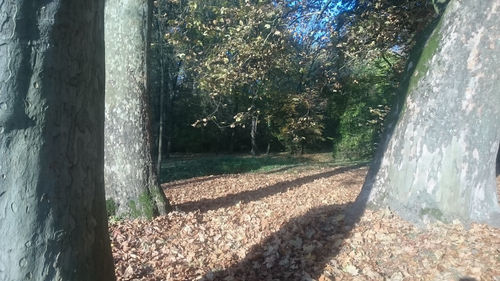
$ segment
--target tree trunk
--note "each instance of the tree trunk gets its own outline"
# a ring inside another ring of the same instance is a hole
[[[372,166],[357,202],[368,202],[368,206],[377,207],[388,206],[405,218],[416,223],[425,223],[435,219],[447,222],[457,219],[465,223],[475,221],[500,226],[500,210],[497,202],[495,176],[495,163],[500,137],[500,95],[500,56],[500,45],[497,40],[500,36],[500,3],[496,0],[479,1],[452,1],[421,53],[419,60],[409,63],[417,65],[408,83],[406,104],[383,153]]]
[[[163,23],[161,20],[161,16],[163,15],[162,8],[163,3],[159,3],[158,8],[158,14],[156,19],[158,26],[157,32],[158,38],[158,43],[160,47],[159,63],[160,65],[160,86],[159,117],[158,142],[157,165],[157,170],[156,172],[158,177],[161,177],[161,170],[163,151],[163,143],[164,119],[165,81],[165,71],[164,52]]]
[[[268,138],[267,142],[266,155],[268,155],[270,154],[271,146],[272,136],[271,132],[272,126],[272,122],[271,115],[268,115],[266,119],[267,119],[267,132]]]
[[[167,145],[165,153],[167,155],[165,156],[167,159],[170,158],[171,151],[172,147],[172,138],[173,137],[169,136],[167,138]]]
[[[115,280],[107,227],[103,180],[104,66],[103,24],[103,1],[19,1],[0,1],[0,117],[0,237],[0,280]]]
[[[161,175],[162,156],[163,154],[163,145],[164,113],[164,99],[163,86],[163,81],[160,83],[162,84],[161,88],[160,99],[160,116],[158,135],[158,144],[157,165],[157,174],[159,178]],[[162,77],[163,75],[163,69],[162,71]]]
[[[114,209],[117,216],[126,217],[150,217],[167,212],[168,202],[159,185],[152,161],[152,142],[150,126],[150,107],[147,89],[147,57],[149,46],[149,28],[151,16],[151,1],[131,1],[107,0],[105,10],[106,65],[105,158],[105,182],[108,205]]]
[[[258,154],[258,150],[256,138],[257,132],[258,122],[258,118],[257,116],[253,116],[251,122],[251,133],[250,131],[251,139],[251,154],[254,156]]]
[[[229,153],[234,153],[235,141],[236,141],[235,138],[235,129],[233,128],[231,128],[230,140],[229,147]]]
[[[169,78],[167,81],[167,91],[166,96],[167,102],[165,106],[166,113],[165,124],[166,122],[165,131],[165,136],[167,140],[167,148],[164,153],[166,158],[170,158],[171,142],[172,138],[173,124],[173,101],[176,88],[177,75],[175,75],[173,79],[170,79],[170,72],[167,76]]]

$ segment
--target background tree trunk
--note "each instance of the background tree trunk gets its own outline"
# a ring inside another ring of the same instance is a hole
[[[458,219],[463,222],[478,221],[500,226],[500,210],[497,202],[495,176],[495,163],[500,137],[500,95],[499,61],[500,45],[497,40],[500,36],[499,12],[500,2],[493,0],[483,1],[452,1],[421,53],[419,60],[409,63],[417,65],[408,84],[406,104],[383,154],[372,166],[357,202],[368,202],[369,206],[379,207],[388,206],[408,220],[421,223],[436,219],[446,221]]]
[[[167,90],[166,97],[167,101],[165,105],[165,109],[166,113],[165,120],[166,125],[164,134],[167,140],[167,145],[166,149],[163,154],[164,154],[165,158],[169,158],[171,150],[173,134],[174,122],[174,116],[173,112],[174,106],[174,100],[176,95],[177,87],[177,83],[178,75],[181,64],[181,62],[179,62],[175,71],[176,74],[171,77],[171,73],[167,73]]]
[[[271,147],[272,135],[271,130],[272,132],[272,122],[271,115],[269,115],[266,117],[267,129],[267,142],[266,155],[269,155],[270,153]]]
[[[159,117],[158,140],[157,167],[156,173],[159,178],[161,175],[161,171],[163,152],[164,119],[165,94],[165,62],[164,58],[165,54],[164,49],[164,41],[163,23],[161,20],[161,15],[163,14],[162,7],[163,3],[158,4],[158,15],[156,19],[157,23],[157,34],[160,53],[159,55],[160,75],[160,88],[159,93],[160,97],[159,102]]]
[[[258,154],[257,139],[257,132],[258,122],[258,118],[257,116],[253,116],[251,120],[251,133],[250,131],[251,139],[251,154],[254,156]]]
[[[103,1],[19,1],[0,1],[0,112],[0,237],[0,280],[115,280],[114,274],[105,207],[103,175],[104,72],[103,17]]]
[[[163,138],[164,132],[163,134],[164,124],[164,94],[165,96],[163,85],[163,81],[161,81],[160,94],[160,110],[159,115],[160,121],[159,119],[158,138],[158,144],[157,163],[157,167],[156,165],[157,170],[156,173],[159,178],[161,174],[162,159],[163,155]],[[163,70],[162,72],[162,77],[163,75]]]
[[[151,217],[158,214],[166,214],[168,207],[168,202],[159,185],[152,161],[152,143],[150,123],[150,107],[147,89],[147,75],[148,71],[147,56],[149,48],[149,30],[151,15],[151,1],[131,1],[107,0],[105,10],[106,74],[105,171],[105,181],[108,205],[113,208],[118,216],[137,217]]]

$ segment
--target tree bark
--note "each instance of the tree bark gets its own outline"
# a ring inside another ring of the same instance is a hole
[[[495,163],[500,137],[500,95],[500,70],[500,45],[497,40],[500,36],[500,2],[496,0],[479,1],[452,1],[422,51],[419,59],[409,63],[416,66],[407,86],[407,96],[405,105],[384,151],[373,164],[356,203],[365,202],[372,207],[389,207],[408,220],[418,223],[425,223],[436,219],[447,222],[457,219],[467,224],[473,221],[500,226],[500,209],[497,202],[495,176]]]
[[[73,0],[33,1],[0,1],[0,117],[0,237],[0,280],[114,280],[113,262],[107,228],[107,220],[105,207],[103,170],[104,76],[103,1],[77,1]]]
[[[149,48],[149,29],[151,17],[151,1],[131,1],[107,0],[105,10],[106,75],[105,146],[105,182],[108,206],[115,210],[117,216],[126,217],[152,217],[159,214],[165,214],[168,209],[168,202],[158,183],[152,159],[152,141],[150,123],[150,105],[148,96],[148,69],[147,56]]]

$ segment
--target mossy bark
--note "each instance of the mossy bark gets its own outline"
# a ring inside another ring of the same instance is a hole
[[[147,0],[131,1],[107,0],[105,10],[106,73],[105,174],[106,195],[108,199],[113,201],[116,208],[116,216],[123,217],[151,217],[158,214],[165,214],[168,209],[168,202],[158,183],[152,160],[152,143],[150,123],[150,107],[148,95],[148,66],[149,30],[151,15],[151,1]]]
[[[33,1],[0,1],[0,101],[0,280],[115,280],[105,207],[103,170],[104,74],[103,1],[77,1],[73,0]]]
[[[445,13],[423,49],[408,84],[404,108],[384,150],[371,168],[357,202],[357,208],[362,207],[359,202],[364,202],[373,207],[390,207],[406,219],[419,223],[423,223],[433,220],[449,221],[457,219],[465,223],[476,221],[500,226],[500,209],[497,202],[495,175],[495,163],[500,137],[500,94],[500,72],[498,66],[500,62],[500,21],[499,2],[494,0],[476,1],[457,1],[449,2]]]

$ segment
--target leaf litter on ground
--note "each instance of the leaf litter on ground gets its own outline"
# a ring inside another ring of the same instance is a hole
[[[367,171],[367,167],[329,167],[312,165],[284,171],[210,176],[171,182],[162,186],[176,211],[152,220],[123,220],[109,223],[117,281],[138,280],[158,281],[163,280],[224,280],[228,281],[275,280],[390,280],[500,280],[500,230],[482,224],[473,224],[467,229],[457,223],[450,224],[434,223],[424,228],[418,228],[400,218],[389,210],[366,210],[362,218],[352,227],[344,224],[343,209],[357,197]]]

